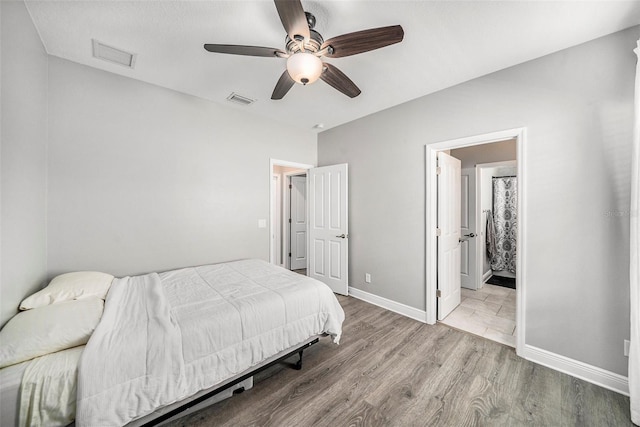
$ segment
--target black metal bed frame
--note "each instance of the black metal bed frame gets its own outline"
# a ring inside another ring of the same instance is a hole
[[[173,417],[178,414],[187,410],[192,407],[197,405],[203,402],[217,394],[241,382],[270,367],[281,362],[295,354],[298,353],[299,357],[298,361],[294,363],[293,368],[297,370],[302,370],[302,363],[303,351],[309,347],[319,342],[319,337],[302,345],[280,357],[241,376],[228,383],[221,386],[187,403],[164,414],[144,424],[143,427],[147,427],[154,426]],[[244,391],[244,386],[233,391],[234,394],[240,393]]]

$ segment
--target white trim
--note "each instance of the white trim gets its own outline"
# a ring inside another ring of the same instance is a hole
[[[526,199],[527,195],[526,184],[525,152],[526,128],[516,128],[507,130],[434,143],[425,145],[426,175],[425,237],[426,243],[426,266],[425,270],[426,284],[426,322],[433,325],[436,321],[437,259],[437,242],[435,231],[437,224],[437,199],[436,158],[438,151],[485,144],[512,139],[516,138],[518,181],[518,213],[519,219],[517,241],[517,254],[516,279],[518,284],[516,291],[516,301],[517,333],[516,352],[519,356],[524,348],[525,339],[526,275],[526,232],[527,228],[526,215]]]
[[[407,305],[390,300],[350,286],[348,288],[349,296],[356,298],[391,311],[418,321],[426,324],[426,312]]]
[[[438,151],[481,145],[513,139],[517,139],[526,128],[516,128],[507,130],[499,131],[486,134],[470,136],[452,140],[448,140],[430,144],[427,145],[428,148]]]
[[[517,167],[517,160],[507,160],[509,161],[504,161],[488,163],[476,164],[476,167],[481,169],[485,168],[506,167]]]
[[[270,158],[270,161],[271,169],[273,169],[273,166],[278,166],[295,168],[302,169],[310,169],[316,167],[315,165],[301,163],[282,160],[281,160]]]
[[[519,353],[520,356],[528,360],[586,381],[602,387],[624,395],[629,396],[629,385],[627,377],[611,372],[595,366],[560,355],[529,345],[524,345],[523,349]]]
[[[308,170],[316,166],[307,164],[288,161],[270,158],[269,160],[270,164],[269,169],[269,220],[269,231],[268,246],[269,254],[268,259],[271,260],[272,258],[272,253],[271,236],[273,235],[272,214],[273,199],[275,196],[273,193],[273,188],[271,183],[274,167],[275,166],[291,167]]]
[[[492,270],[489,270],[483,274],[482,277],[482,283],[484,284],[492,275]]]
[[[280,211],[276,209],[274,213],[274,205],[277,205],[278,197],[281,201],[282,192],[281,175],[272,172],[272,186],[275,178],[276,193],[274,203],[271,204],[270,209],[270,220],[275,222],[275,230],[273,230],[273,223],[270,229],[271,233],[270,234],[271,247],[270,254],[270,263],[277,265],[281,265],[278,261],[277,257],[273,249],[276,248],[282,247],[281,243],[282,233],[277,231],[281,231],[282,222],[280,217],[282,212],[282,203],[279,205]]]
[[[426,157],[426,199],[425,204],[426,262],[425,282],[426,290],[426,322],[429,324],[435,324],[437,320],[437,301],[436,297],[437,283],[437,238],[436,234],[437,222],[437,178],[436,174],[437,160],[437,151],[426,145],[425,155]]]

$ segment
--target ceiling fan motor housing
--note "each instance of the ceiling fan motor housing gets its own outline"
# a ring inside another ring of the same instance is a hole
[[[299,52],[310,52],[314,53],[319,51],[321,47],[324,42],[322,35],[316,31],[310,28],[310,39],[305,42],[301,42],[296,40],[292,40],[287,34],[286,39],[286,49],[288,53],[293,54]]]

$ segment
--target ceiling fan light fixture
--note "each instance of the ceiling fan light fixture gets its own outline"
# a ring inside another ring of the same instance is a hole
[[[290,56],[287,60],[287,70],[291,78],[298,83],[305,85],[317,81],[321,74],[323,69],[323,64],[320,58],[313,54],[305,52],[299,52]]]

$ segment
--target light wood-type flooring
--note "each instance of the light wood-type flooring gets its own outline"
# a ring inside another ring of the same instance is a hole
[[[442,325],[426,325],[351,297],[338,297],[346,313],[341,344],[335,346],[327,337],[304,352],[303,370],[297,371],[281,363],[255,376],[253,389],[171,423],[172,426],[474,426],[631,426],[629,415],[629,399],[624,396],[522,359],[510,347]]]

